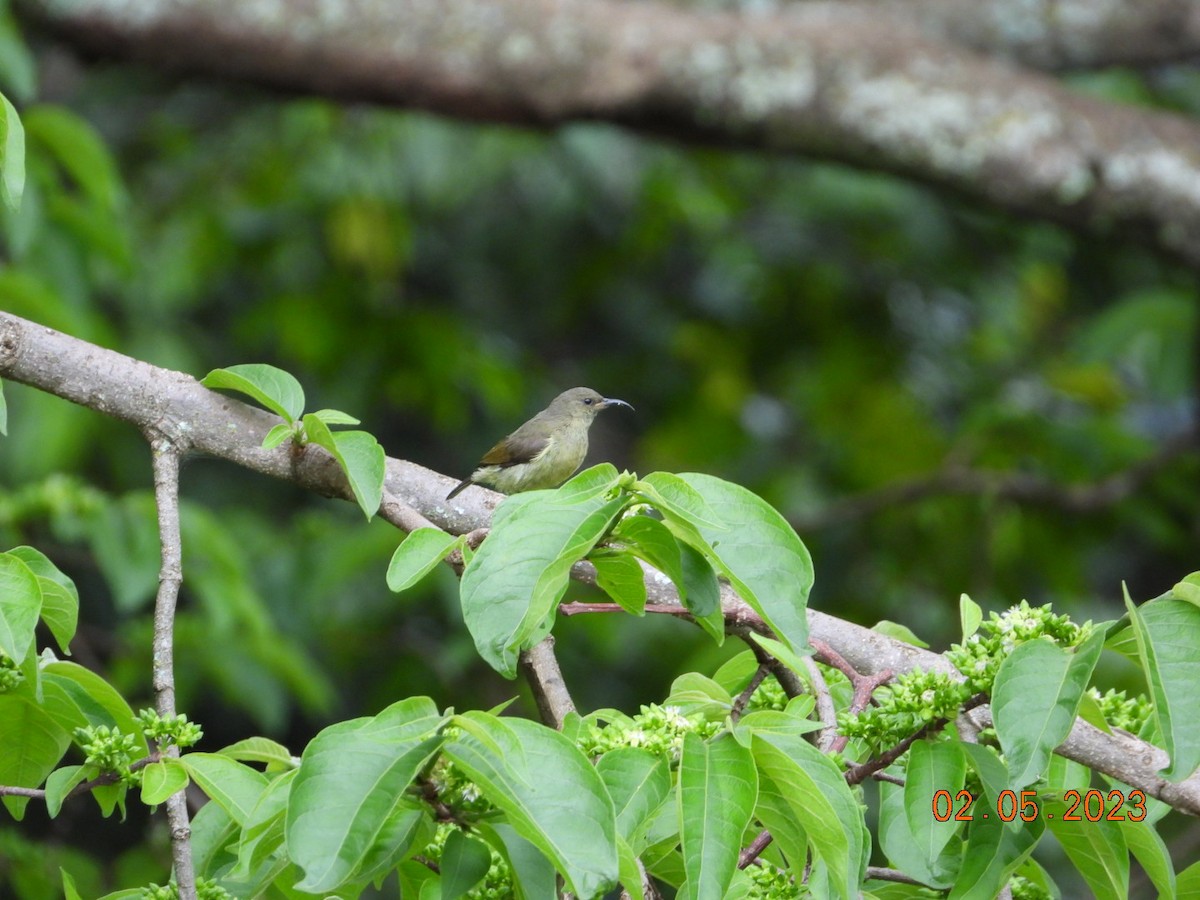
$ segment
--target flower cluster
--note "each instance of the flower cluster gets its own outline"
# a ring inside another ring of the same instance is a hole
[[[839,715],[838,730],[848,737],[860,739],[872,747],[890,747],[927,725],[940,719],[953,719],[962,705],[972,694],[967,686],[944,673],[926,672],[916,669],[900,676],[891,684],[882,687],[873,695],[877,704],[856,714],[843,713]]]
[[[750,892],[746,894],[747,900],[796,900],[810,895],[809,890],[785,871],[771,865],[760,864],[749,866],[745,870],[751,882]]]
[[[235,896],[223,888],[213,879],[198,878],[196,883],[198,900],[236,900]],[[174,883],[165,885],[152,884],[141,889],[141,900],[178,900],[179,893]]]
[[[1066,616],[1053,614],[1050,604],[1033,608],[1025,600],[1001,614],[992,612],[988,621],[982,623],[978,632],[961,644],[952,645],[946,655],[966,678],[972,693],[990,693],[1000,664],[1017,645],[1047,636],[1063,647],[1075,646],[1091,634],[1091,622],[1077,625]]]
[[[145,755],[144,748],[136,735],[122,733],[118,728],[101,725],[75,729],[74,738],[86,756],[86,764],[93,766],[99,771],[117,773],[124,784],[135,785],[139,782],[138,774],[131,771],[130,766],[135,759]]]
[[[1089,689],[1089,694],[1097,701],[1106,720],[1111,726],[1120,728],[1133,734],[1138,734],[1149,719],[1153,712],[1153,703],[1146,697],[1140,694],[1128,699],[1124,691],[1110,690],[1102,694],[1094,687]]]
[[[142,709],[137,716],[146,738],[156,744],[161,750],[172,744],[182,748],[194,745],[202,738],[203,732],[197,724],[190,722],[184,714],[162,717],[152,709]]]
[[[19,686],[25,676],[12,658],[0,650],[0,694],[5,693]]]
[[[704,720],[702,715],[686,716],[675,707],[650,704],[641,707],[641,712],[633,717],[609,711],[604,725],[590,720],[581,731],[577,741],[580,748],[586,755],[594,757],[619,747],[632,747],[646,749],[655,753],[666,753],[673,763],[680,758],[685,734],[693,732],[706,739],[721,730],[723,724]]]

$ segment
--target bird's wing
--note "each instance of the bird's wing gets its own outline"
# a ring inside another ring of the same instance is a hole
[[[505,468],[528,462],[537,458],[548,449],[552,441],[548,435],[527,432],[523,433],[521,428],[518,431],[498,443],[481,458],[480,466],[493,465]]]

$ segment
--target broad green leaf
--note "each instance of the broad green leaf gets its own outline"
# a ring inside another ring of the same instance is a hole
[[[1168,781],[1178,782],[1190,775],[1200,764],[1200,717],[1195,714],[1195,687],[1200,681],[1200,608],[1184,600],[1160,599],[1135,607],[1126,593],[1125,598],[1138,648],[1141,665],[1154,702],[1154,714],[1171,762],[1161,773]]]
[[[680,555],[680,544],[668,528],[659,520],[647,515],[630,515],[620,520],[614,529],[611,538],[614,543],[623,545],[636,555],[667,576],[676,586],[680,592],[681,602],[686,599],[686,586],[683,581],[683,573]]]
[[[362,867],[376,842],[385,836],[393,814],[415,777],[442,744],[438,732],[445,721],[429,698],[417,697],[395,703],[374,717],[354,719],[325,728],[306,746],[299,771],[292,784],[287,813],[287,844],[291,857],[306,873],[296,888],[311,892],[329,891],[344,883]]]
[[[919,842],[910,825],[910,811],[904,787],[882,782],[879,786],[880,803],[878,833],[880,848],[892,866],[923,884],[942,889],[951,888],[962,862],[962,843],[952,840],[937,858],[931,861],[927,857],[928,842]],[[917,806],[932,817],[932,795]],[[955,810],[961,806],[956,801]]]
[[[374,838],[361,862],[348,879],[350,884],[362,884],[382,879],[404,858],[414,850],[427,846],[434,836],[436,828],[427,805],[414,797],[404,797],[385,819],[381,828]]]
[[[697,535],[702,534],[702,528],[727,530],[727,523],[723,522],[718,513],[709,506],[704,496],[686,480],[685,476],[666,472],[654,472],[634,484],[634,489],[645,496],[667,519],[677,525],[685,524]]]
[[[0,93],[0,196],[10,209],[15,210],[20,206],[25,180],[25,133],[19,116],[12,104],[4,95]],[[0,433],[5,433],[6,421],[0,417]],[[0,393],[0,412],[4,407],[2,393]]]
[[[237,824],[242,826],[257,803],[268,782],[266,776],[254,769],[227,757],[211,753],[191,752],[181,757],[180,761],[195,784]]]
[[[211,370],[200,383],[211,389],[235,390],[246,395],[291,423],[300,418],[304,405],[304,392],[298,380],[288,372],[267,364],[244,364]]]
[[[302,420],[305,432],[311,442],[323,447],[333,455],[346,476],[357,503],[369,520],[377,511],[381,502],[386,463],[386,455],[374,436],[365,431],[331,432],[324,422],[312,414],[306,414]]]
[[[787,865],[793,869],[807,866],[809,857],[809,839],[803,828],[792,812],[791,804],[786,791],[780,788],[771,777],[760,770],[759,777],[759,788],[754,819],[761,823],[769,822],[773,845],[782,855]]]
[[[25,562],[38,578],[43,594],[41,617],[51,632],[62,651],[69,654],[69,644],[75,633],[78,618],[79,594],[72,580],[58,569],[44,554],[32,547],[20,546],[8,552]]]
[[[412,531],[398,546],[392,557],[387,570],[387,586],[394,592],[404,591],[416,584],[437,566],[463,539],[430,526]]]
[[[733,697],[728,691],[711,678],[696,672],[686,672],[675,679],[672,683],[669,695],[665,703],[670,706],[677,707],[684,715],[702,714],[713,720],[723,720],[730,712],[733,702]]]
[[[483,795],[507,814],[508,824],[549,858],[564,877],[571,891],[583,898],[593,898],[612,888],[618,877],[615,809],[600,775],[578,748],[560,733],[528,720],[496,717],[472,711],[452,719],[461,732],[445,745],[444,753],[478,785]]]
[[[920,638],[907,626],[885,619],[878,622],[872,627],[872,631],[911,645],[923,648],[929,648],[929,644]]]
[[[115,727],[125,734],[141,735],[141,728],[132,710],[120,692],[95,672],[70,661],[54,661],[44,665],[41,676],[45,710],[70,734],[76,727],[99,726]]]
[[[605,498],[617,477],[611,465],[597,477],[595,469],[583,473],[556,491],[534,491],[510,496],[496,508],[490,533],[465,568],[459,589],[464,619],[482,658],[507,678],[515,677],[517,657],[551,617],[568,584],[570,567],[591,550],[629,501],[625,496]]]
[[[857,897],[869,853],[869,842],[860,806],[835,763],[801,737],[783,734],[758,733],[752,746],[755,761],[760,771],[771,779],[786,801],[791,817],[806,833],[814,854],[829,868],[831,890],[839,897]],[[768,830],[773,830],[773,821],[763,821]]]
[[[963,743],[959,745],[966,756],[968,763],[980,778],[988,805],[994,808],[1001,792],[1009,788],[1010,782],[1009,770],[994,747],[971,743]],[[984,803],[984,798],[980,798],[979,803]]]
[[[1200,572],[1193,572],[1174,585],[1170,593],[1173,599],[1182,600],[1200,606]]]
[[[645,573],[635,557],[625,552],[613,553],[596,553],[588,558],[596,568],[598,586],[625,611],[636,616],[643,616],[646,600]]]
[[[1028,823],[1006,825],[995,815],[982,819],[981,813],[974,816],[968,828],[968,840],[963,855],[963,863],[949,896],[955,900],[993,900],[1015,871],[1026,859],[1036,846],[1045,828],[1044,820],[1040,818]]]
[[[232,873],[234,877],[242,881],[248,880],[261,863],[284,844],[287,808],[291,785],[298,770],[291,770],[274,779],[263,792],[243,824],[237,848],[238,859]]]
[[[724,642],[724,617],[720,601],[720,589],[716,574],[707,557],[699,550],[686,542],[679,545],[683,585],[681,593],[681,602],[691,613],[697,624],[720,644]]]
[[[60,105],[39,105],[26,110],[24,121],[28,140],[46,148],[90,200],[103,209],[113,211],[120,207],[124,201],[124,190],[116,163],[102,139],[87,121]]]
[[[1176,897],[1180,900],[1200,900],[1200,860],[1189,866],[1180,873],[1177,879],[1177,892]]]
[[[1016,647],[1002,663],[996,676],[992,699],[992,710],[996,731],[1008,762],[1011,788],[1018,790],[1033,782],[1045,772],[1053,751],[1068,735],[1074,723],[1079,703],[1101,652],[1104,634],[1098,630],[1073,652],[1061,649],[1046,639],[1029,641]]]
[[[608,751],[596,762],[596,769],[606,786],[614,804],[618,834],[633,847],[639,847],[640,830],[665,801],[671,792],[671,773],[664,757],[631,746]]]
[[[1129,852],[1119,823],[1101,818],[1097,821],[1088,821],[1084,816],[1082,803],[1075,813],[1081,821],[1064,821],[1064,815],[1070,807],[1061,800],[1046,798],[1042,804],[1042,818],[1079,872],[1087,882],[1094,896],[1101,899],[1125,900],[1129,892]]]
[[[982,610],[966,593],[960,594],[959,607],[960,621],[962,632],[962,640],[964,644],[970,637],[976,633],[982,622],[983,617]]]
[[[321,409],[311,414],[319,419],[327,425],[331,426],[336,425],[356,425],[360,424],[360,420],[343,411],[332,409]]]
[[[163,803],[170,797],[187,786],[189,782],[188,774],[182,763],[177,759],[166,757],[157,762],[151,763],[142,769],[141,798],[145,804],[153,806]]]
[[[640,866],[636,853],[622,838],[618,836],[619,876],[621,885],[624,889],[622,897],[628,896],[629,900],[645,900],[642,879],[643,872]]]
[[[751,753],[727,733],[707,742],[690,731],[685,736],[679,768],[678,802],[681,839],[687,881],[680,895],[691,900],[723,900],[737,866],[743,833],[751,821],[758,795],[758,776]]]
[[[27,697],[11,694],[0,694],[0,735],[4,736],[0,743],[0,784],[20,787],[37,788],[58,764],[70,743],[70,736],[43,710]],[[29,798],[5,795],[3,801],[13,818],[20,822]]]
[[[919,740],[910,747],[904,790],[905,810],[913,837],[927,867],[932,867],[961,825],[952,818],[944,822],[938,821],[932,814],[932,800],[937,791],[946,790],[954,799],[965,783],[966,761],[958,743],[942,741],[935,742]]]
[[[1145,821],[1139,823],[1126,819],[1120,822],[1122,834],[1128,847],[1153,883],[1160,897],[1171,898],[1175,896],[1177,885],[1175,872],[1169,850],[1157,830]]]
[[[514,876],[518,900],[538,900],[557,896],[557,876],[553,865],[539,847],[527,840],[514,827],[498,821],[495,825],[479,824],[478,830],[509,864]]]
[[[491,850],[485,843],[467,836],[456,828],[451,830],[444,845],[440,868],[442,879],[441,900],[456,900],[480,882],[487,874],[491,864]]]
[[[697,473],[686,473],[678,477],[703,499],[703,507],[693,511],[695,525],[713,553],[715,566],[727,577],[741,598],[759,613],[778,638],[795,651],[802,652],[808,645],[806,605],[813,581],[813,566],[808,551],[788,522],[768,503],[747,489],[715,477]],[[720,525],[709,524],[704,519],[714,513]]]
[[[290,754],[287,748],[275,741],[262,737],[251,737],[227,746],[218,751],[219,754],[242,762],[266,763],[268,772],[292,769],[299,765],[299,760]]]
[[[0,649],[19,665],[33,648],[34,632],[39,618],[42,605],[42,590],[37,576],[22,559],[10,553],[0,553]]]

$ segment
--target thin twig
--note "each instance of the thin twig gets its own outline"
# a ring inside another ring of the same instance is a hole
[[[769,668],[764,664],[760,663],[746,686],[734,701],[730,713],[731,720],[737,722],[740,718],[752,696],[769,672]]]
[[[763,829],[755,838],[739,855],[738,868],[744,869],[753,863],[758,857],[771,843],[773,838],[769,831]]]
[[[929,887],[924,884],[897,870],[883,867],[868,866],[866,870],[866,877],[869,879],[881,880],[918,886]]]
[[[575,706],[566,685],[554,651],[554,637],[550,634],[535,646],[521,653],[518,663],[530,683],[543,723],[560,730],[568,713],[575,711]]]
[[[812,683],[817,715],[824,727],[817,734],[816,743],[821,752],[830,752],[838,741],[837,726],[837,715],[832,696],[823,673],[816,661],[810,656],[805,656],[803,660]]]
[[[179,451],[167,436],[150,434],[157,510],[162,558],[154,616],[153,659],[153,686],[157,713],[166,720],[176,715],[173,661],[173,631],[176,607],[182,576],[182,552],[179,513]],[[180,900],[196,900],[196,880],[190,844],[191,833],[185,791],[181,789],[170,797],[165,804],[170,833],[176,883]],[[167,756],[178,758],[179,748],[172,744],[165,752]]]
[[[80,783],[70,790],[64,799],[70,799],[91,792],[94,788],[115,784],[121,780],[122,774],[115,772],[104,772],[94,778]],[[46,789],[15,786],[0,785],[0,796],[21,796],[33,799],[46,800]],[[147,756],[132,762],[129,766],[129,772],[135,772],[162,759],[160,751],[156,750],[151,752]]]

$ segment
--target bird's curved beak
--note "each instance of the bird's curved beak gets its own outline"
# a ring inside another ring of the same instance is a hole
[[[603,398],[599,406],[600,409],[604,409],[614,405],[620,405],[628,408],[634,411],[634,407],[626,401],[614,398]]]

